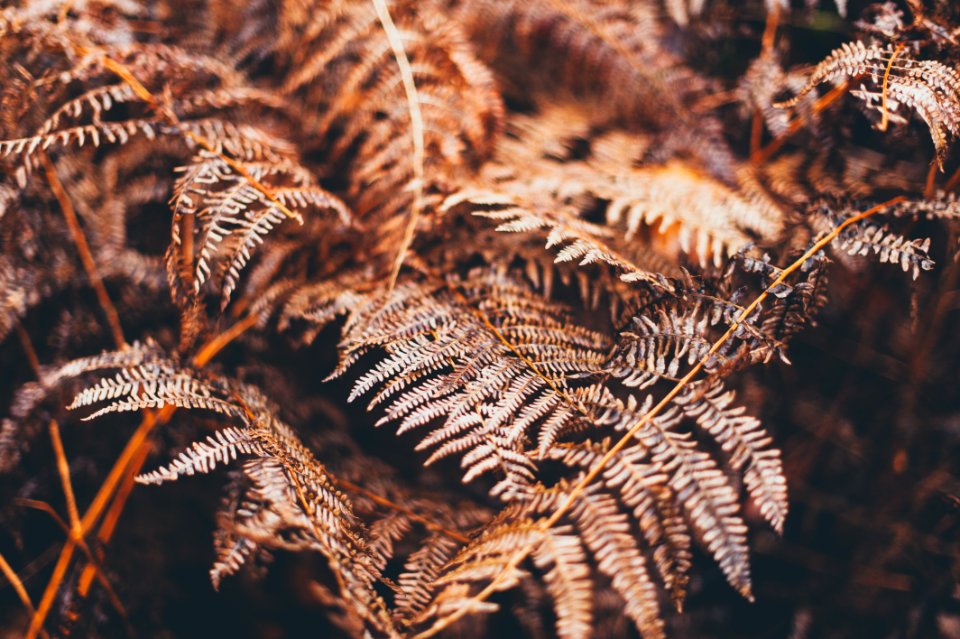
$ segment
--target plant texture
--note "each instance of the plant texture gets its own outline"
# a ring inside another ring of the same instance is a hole
[[[119,574],[167,557],[186,557],[184,571],[197,573],[202,552],[181,550],[178,529],[213,534],[211,584],[257,606],[257,580],[276,579],[295,595],[277,609],[307,616],[283,627],[354,637],[498,636],[847,636],[824,603],[815,611],[800,597],[771,634],[709,629],[712,604],[701,595],[718,576],[746,601],[762,598],[776,579],[754,575],[752,540],[768,555],[790,547],[796,484],[804,522],[827,501],[843,514],[867,516],[830,450],[810,449],[810,440],[848,448],[899,475],[928,512],[880,511],[876,525],[893,539],[856,578],[885,580],[916,538],[924,560],[954,563],[958,402],[950,400],[960,359],[957,320],[960,100],[960,14],[949,2],[816,3],[695,1],[507,0],[66,0],[4,3],[0,13],[0,313],[2,525],[0,566],[11,588],[10,629],[30,636],[218,635],[215,604],[197,605],[209,622],[178,628],[162,607],[184,583],[134,584]],[[815,386],[827,365],[810,360],[810,343],[841,352],[863,325],[854,370],[892,377],[896,407],[874,430],[846,435],[834,427],[845,409]],[[903,637],[960,629],[944,569],[918,573],[902,608]],[[167,511],[129,512],[173,490]],[[282,631],[256,625],[230,634],[280,637]],[[112,539],[126,529],[140,536],[136,551]],[[791,424],[817,434],[798,445]],[[213,485],[223,488],[218,508],[207,497]],[[829,328],[808,331],[825,314]]]

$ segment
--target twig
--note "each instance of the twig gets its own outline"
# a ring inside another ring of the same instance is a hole
[[[761,42],[763,54],[771,54],[776,40],[776,35],[780,20],[780,9],[778,5],[774,5],[774,7],[767,12],[765,27]]]
[[[780,19],[780,11],[779,6],[775,5],[767,13],[765,27],[761,42],[761,58],[770,58],[773,54],[777,31]],[[761,147],[764,125],[760,108],[755,108],[752,115],[750,142],[750,158],[754,157]]]
[[[110,541],[123,510],[135,484],[135,478],[140,472],[150,450],[150,446],[142,446],[137,452],[130,464],[103,520],[97,533],[98,548],[97,557],[102,560],[102,548]],[[90,564],[85,567],[78,582],[77,591],[81,597],[87,597],[96,571],[96,565]]]
[[[82,538],[83,532],[80,523],[78,510],[70,476],[69,466],[63,446],[58,424],[56,420],[50,420],[48,427],[57,463],[57,467],[65,497],[70,524],[70,533],[78,538]]]
[[[70,525],[66,530],[68,537],[67,546],[73,547],[79,545],[86,553],[112,603],[122,617],[129,635],[133,633],[124,607],[98,565],[94,556],[84,540],[85,528],[81,522],[69,473],[69,467],[60,436],[58,424],[54,419],[49,422],[49,430],[57,462],[58,471],[66,500]],[[41,628],[58,588],[49,587],[55,583],[52,577],[39,606],[32,617],[30,626],[26,635],[27,639],[35,636]],[[62,553],[55,568],[54,575],[65,573],[72,555],[72,549],[70,553]],[[55,517],[58,522],[63,523],[62,519]]]
[[[805,123],[803,118],[797,116],[790,124],[785,132],[772,140],[755,154],[751,156],[751,163],[756,164],[763,164],[771,158],[783,145],[787,140],[802,129]],[[812,108],[813,113],[819,113],[840,98],[847,90],[848,84],[844,82],[819,98]]]
[[[0,552],[0,570],[11,585],[30,615],[35,615],[36,610],[22,581],[4,557]],[[41,636],[47,636],[44,632]]]
[[[112,604],[123,619],[128,635],[134,636],[133,629],[129,622],[127,613],[123,605],[106,576],[102,566],[83,538],[79,538],[76,542],[90,562],[93,569],[93,576],[96,576],[99,582],[103,587]],[[53,508],[50,504],[37,500],[20,498],[15,500],[16,505],[37,510],[45,513],[50,516],[67,537],[71,539],[72,533],[71,528]]]
[[[885,132],[889,125],[888,94],[889,79],[894,62],[905,46],[902,42],[895,49],[888,62],[882,79],[881,98],[881,121],[878,126],[878,131]]]
[[[154,428],[169,421],[176,409],[173,405],[167,405],[158,411],[145,411],[143,420],[129,440],[81,520],[81,529],[86,532],[91,530],[114,496],[117,488],[126,477],[137,473],[136,460],[142,465],[146,452],[145,445]],[[31,620],[32,635],[28,631],[27,639],[32,639],[43,625],[55,595],[65,575],[76,548],[76,542],[71,536],[61,550],[56,566],[44,592],[41,606]],[[233,325],[225,332],[217,336],[204,346],[194,359],[194,365],[200,367],[204,365],[234,339],[256,323],[256,317],[251,315]],[[122,501],[116,516],[117,517],[124,506]],[[44,608],[43,602],[47,602]]]
[[[23,327],[22,322],[18,322],[15,327],[19,341],[29,364],[32,370],[39,380],[42,367],[27,330]]]
[[[41,151],[37,154],[44,167],[46,178],[60,206],[73,241],[78,251],[80,258],[89,281],[95,292],[117,348],[123,348],[126,344],[118,313],[107,292],[99,273],[88,243],[78,220],[74,207],[57,174],[54,166],[45,152]]]
[[[938,161],[935,158],[930,164],[925,182],[924,193],[924,197],[930,199],[936,194],[936,181],[939,165]]]

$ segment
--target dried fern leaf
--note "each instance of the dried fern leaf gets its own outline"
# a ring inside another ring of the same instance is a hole
[[[735,396],[734,392],[725,390],[722,380],[718,379],[691,386],[682,394],[677,397],[676,402],[687,416],[694,418],[702,430],[710,434],[730,457],[730,465],[733,470],[742,470],[747,491],[762,515],[778,533],[782,532],[788,509],[787,488],[779,450],[770,447],[772,440],[757,419],[745,414],[745,408],[732,406]]]
[[[468,205],[477,216],[494,220],[500,223],[495,230],[503,232],[546,232],[546,249],[559,249],[555,262],[559,263],[578,260],[580,265],[602,262],[610,265],[621,272],[620,278],[627,282],[643,282],[662,289],[672,290],[672,286],[664,276],[646,271],[605,244],[604,239],[612,236],[610,230],[587,222],[564,210],[546,211],[537,211],[526,208],[516,200],[504,194],[464,191],[455,194],[446,199],[440,208],[444,212],[460,205]]]
[[[245,431],[232,426],[217,431],[204,442],[195,442],[185,451],[180,453],[176,459],[168,465],[157,470],[138,476],[137,480],[141,483],[158,484],[176,479],[181,476],[208,472],[220,464],[227,464],[237,459],[240,455],[263,454],[256,440]]]
[[[592,584],[589,579],[590,569],[581,538],[572,531],[561,528],[554,528],[548,532],[537,546],[533,554],[534,563],[540,569],[545,571],[544,579],[557,611],[557,636],[565,639],[587,638],[592,636],[593,606]]]
[[[657,639],[665,636],[656,589],[647,570],[645,558],[631,529],[627,516],[621,512],[614,500],[605,494],[593,492],[579,499],[571,514],[576,521],[584,543],[596,559],[598,569],[610,578],[614,588],[625,602],[624,612],[634,622],[643,639]]]
[[[692,560],[692,542],[689,528],[679,511],[667,484],[668,477],[657,464],[650,463],[643,448],[638,445],[622,450],[602,472],[604,485],[616,494],[626,510],[630,511],[652,555],[659,576],[677,607],[681,607],[686,594]],[[549,456],[563,461],[568,466],[592,470],[610,449],[609,438],[599,443],[563,444],[552,448]],[[649,579],[629,580],[626,585],[630,590],[637,589],[632,596],[624,596],[624,600],[634,609],[633,618],[639,629],[655,620],[649,614]]]
[[[513,85],[523,88],[525,93],[535,90],[556,94],[565,91],[579,98],[604,97],[593,107],[629,125],[640,121],[657,126],[685,116],[682,97],[702,87],[698,77],[679,65],[677,58],[659,44],[663,30],[650,3],[611,4],[595,0],[569,0],[539,3],[482,0],[461,3],[457,15],[484,58]]]
[[[638,441],[649,450],[652,461],[659,465],[669,477],[668,484],[683,507],[684,512],[699,541],[704,544],[714,557],[730,583],[748,599],[752,598],[746,526],[739,512],[739,502],[736,492],[716,462],[706,453],[700,450],[689,434],[676,430],[683,417],[675,406],[648,422],[637,434]],[[605,412],[598,421],[619,430],[627,430],[647,413],[653,401],[649,398],[642,405],[631,395],[626,402],[608,400]]]
[[[248,504],[241,519],[232,518],[232,541],[221,547],[218,562],[211,574],[216,584],[221,576],[235,571],[253,554],[254,547],[318,551],[327,558],[354,612],[374,629],[388,636],[399,636],[384,602],[373,586],[380,578],[376,557],[368,550],[363,531],[346,497],[340,493],[330,475],[287,425],[275,418],[276,409],[254,388],[235,384],[223,379],[205,378],[167,358],[144,364],[127,364],[137,359],[122,351],[66,366],[81,371],[122,366],[114,378],[108,378],[76,395],[72,408],[107,401],[108,405],[93,415],[170,404],[183,407],[211,410],[239,423],[219,431],[216,435],[194,445],[166,467],[138,477],[140,483],[159,483],[185,475],[208,472],[219,463],[227,463],[241,455],[253,457],[242,465],[249,487],[242,498]]]
[[[292,66],[283,90],[322,115],[313,122],[313,133],[329,141],[331,162],[351,163],[348,202],[361,218],[373,217],[381,221],[405,214],[414,203],[414,192],[445,191],[451,178],[468,174],[488,155],[501,127],[503,107],[490,72],[476,60],[457,25],[430,3],[393,2],[387,7],[402,37],[405,55],[411,62],[416,91],[417,109],[422,120],[423,184],[418,184],[411,158],[416,155],[410,133],[411,119],[410,108],[395,55],[372,3],[348,3],[335,7],[303,7],[294,2],[284,5],[282,16],[285,32],[280,49]]]
[[[860,41],[844,44],[833,52],[815,68],[805,88],[798,97],[782,105],[791,106],[803,95],[825,81],[837,83],[853,78],[863,78],[862,86],[852,93],[865,104],[867,109],[880,111],[884,122],[890,117],[899,117],[897,113],[901,106],[916,112],[929,128],[939,160],[943,161],[950,141],[960,133],[960,72],[936,60],[916,60],[908,51],[875,44],[867,45]]]
[[[454,454],[463,454],[464,482],[486,473],[506,474],[494,492],[510,495],[531,485],[535,466],[527,453],[532,432],[559,433],[578,416],[579,404],[570,393],[577,379],[596,372],[608,345],[600,334],[569,324],[562,307],[548,303],[513,278],[481,270],[453,287],[436,287],[413,282],[399,284],[386,301],[373,297],[350,314],[341,344],[343,355],[339,373],[373,348],[385,348],[386,356],[358,379],[350,396],[350,400],[380,386],[370,406],[383,404],[386,412],[380,423],[398,420],[400,433],[442,420],[441,424],[420,442],[419,449],[435,449],[427,463]]]
[[[184,289],[182,265],[195,263],[187,277],[192,283],[192,294],[196,296],[210,277],[216,275],[221,293],[221,309],[225,308],[238,284],[241,272],[250,260],[253,251],[275,227],[292,214],[302,219],[302,213],[310,210],[334,214],[340,224],[350,224],[350,212],[340,200],[317,185],[313,177],[295,158],[283,153],[283,145],[281,141],[275,149],[229,164],[217,154],[201,151],[189,166],[182,168],[183,176],[177,180],[172,204],[174,211],[174,233],[167,259],[168,276],[175,291]],[[185,239],[178,233],[186,215],[194,217],[193,229],[197,256],[184,254]],[[262,187],[253,186],[251,179]],[[238,173],[238,165],[245,173]]]
[[[713,343],[708,330],[718,322],[715,315],[704,311],[701,302],[695,302],[680,311],[674,302],[658,306],[646,313],[635,316],[627,330],[622,331],[617,346],[611,356],[607,370],[627,386],[644,389],[663,379],[678,379],[683,365],[689,366],[707,356]]]
[[[437,587],[436,581],[443,566],[449,562],[460,548],[460,544],[446,536],[437,534],[427,538],[419,549],[410,555],[398,580],[399,589],[396,598],[395,616],[408,623],[419,615],[423,610],[429,606],[435,596]]]

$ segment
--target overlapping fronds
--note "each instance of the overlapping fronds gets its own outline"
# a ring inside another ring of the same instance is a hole
[[[888,122],[904,122],[904,117],[898,112],[901,106],[917,113],[928,126],[938,157],[942,163],[949,144],[960,132],[960,74],[953,68],[938,61],[917,59],[903,46],[868,44],[860,41],[845,44],[833,52],[815,68],[801,96],[825,81],[837,83],[856,78],[864,81],[851,93],[863,102],[868,110],[880,112],[880,129],[886,129]]]
[[[468,173],[488,155],[501,125],[503,107],[489,71],[475,59],[458,27],[429,3],[402,2],[386,3],[403,41],[403,52],[412,69],[417,99],[414,114],[402,80],[402,66],[372,3],[335,3],[322,7],[308,3],[284,4],[280,47],[291,68],[283,89],[316,113],[309,129],[329,147],[329,162],[351,162],[349,201],[360,216],[373,216],[381,222],[411,206],[419,206],[414,194],[424,197],[444,188],[452,176]],[[423,121],[418,131],[412,120],[418,117]],[[421,158],[415,150],[419,145],[423,150]]]
[[[288,150],[276,143],[258,148],[241,161],[227,162],[217,154],[201,151],[188,166],[180,168],[182,175],[176,182],[172,201],[174,233],[167,257],[168,272],[174,292],[183,290],[196,295],[212,275],[221,290],[221,309],[225,308],[238,284],[241,271],[251,259],[251,253],[270,231],[289,216],[294,216],[302,222],[303,211],[333,212],[341,224],[350,224],[350,212],[340,200],[318,185],[309,171]],[[191,216],[193,237],[187,240],[180,235],[185,216]],[[195,255],[185,253],[185,245],[194,247]],[[190,265],[190,270],[183,274],[183,265]]]
[[[534,440],[542,451],[573,425],[583,408],[574,393],[579,381],[600,371],[609,345],[603,335],[571,324],[565,310],[539,297],[516,280],[494,272],[480,270],[462,281],[432,284],[413,281],[401,284],[384,300],[375,295],[352,310],[343,333],[341,372],[372,349],[384,349],[387,355],[359,378],[351,393],[351,400],[379,386],[370,406],[382,405],[385,413],[380,422],[399,421],[399,433],[421,428],[438,420],[442,423],[423,439],[417,448],[434,450],[426,463],[460,453],[466,481],[491,472],[501,478],[493,494],[524,494],[535,481],[535,465],[527,452]]]
[[[555,92],[558,87],[575,96],[589,99],[599,95],[605,96],[598,107],[624,122],[665,123],[683,111],[682,97],[702,87],[700,79],[684,71],[678,60],[656,44],[663,33],[656,8],[645,2],[617,5],[591,0],[564,1],[541,3],[483,1],[458,3],[459,18],[483,57],[526,93],[532,86]]]
[[[251,457],[241,465],[248,486],[233,509],[228,532],[235,536],[230,542],[219,541],[220,553],[212,575],[216,584],[223,575],[237,570],[259,545],[290,550],[310,549],[323,553],[336,573],[339,584],[362,618],[382,633],[395,634],[384,603],[372,585],[380,578],[372,556],[367,549],[349,501],[338,489],[333,479],[287,425],[276,419],[276,408],[252,387],[235,385],[217,378],[204,379],[199,373],[163,356],[155,347],[137,345],[125,351],[78,360],[67,365],[59,375],[119,368],[119,373],[79,392],[70,407],[75,409],[98,404],[106,404],[86,418],[90,419],[106,413],[170,406],[213,411],[240,425],[223,428],[205,441],[194,444],[166,466],[138,477],[140,483],[161,483],[197,473],[207,473],[217,465],[232,462],[240,456]]]
[[[0,10],[0,363],[17,362],[0,387],[8,406],[0,426],[0,471],[11,474],[49,461],[31,440],[79,418],[142,419],[110,473],[99,472],[103,446],[79,449],[78,482],[106,476],[81,518],[61,443],[55,465],[70,513],[69,537],[38,605],[26,597],[31,639],[56,622],[77,636],[91,587],[109,588],[110,540],[134,483],[157,484],[221,470],[229,478],[214,532],[213,584],[284,554],[315,553],[326,567],[294,587],[346,635],[360,637],[486,636],[503,628],[508,607],[530,632],[564,637],[667,636],[666,598],[680,611],[691,589],[698,547],[720,568],[704,572],[749,598],[769,584],[752,578],[748,523],[784,531],[789,509],[786,477],[809,460],[781,459],[769,403],[790,414],[797,379],[769,374],[772,402],[748,366],[790,364],[789,345],[831,300],[829,255],[860,276],[872,261],[897,265],[914,278],[946,262],[951,286],[959,173],[943,178],[934,169],[956,166],[948,144],[960,134],[960,56],[953,16],[942,4],[930,11],[874,5],[851,27],[853,39],[811,70],[797,66],[793,39],[807,28],[788,2],[537,0],[334,0],[159,0],[149,3],[90,1],[22,3]],[[909,371],[911,403],[921,397],[914,355],[867,354]],[[884,136],[863,127],[863,116],[836,103],[847,89],[860,100]],[[935,148],[902,126],[908,110],[928,124]],[[951,306],[930,301],[932,334],[949,325]],[[38,507],[39,477],[15,500]],[[898,309],[900,290],[892,287],[876,303]],[[892,464],[903,479],[909,464],[896,444]],[[154,445],[168,461],[142,473]],[[825,16],[846,5],[808,2]],[[828,81],[846,87],[818,96],[814,89]],[[390,423],[398,437],[371,430]],[[175,426],[156,436],[177,409]]]

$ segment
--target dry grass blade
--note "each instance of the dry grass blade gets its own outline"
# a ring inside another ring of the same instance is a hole
[[[388,290],[394,287],[406,256],[407,251],[412,244],[423,205],[423,191],[425,178],[424,169],[425,156],[423,116],[420,109],[420,100],[412,68],[406,53],[401,36],[394,23],[385,0],[372,0],[379,20],[384,30],[400,72],[410,117],[410,133],[413,150],[412,162],[414,199],[390,276]]]

